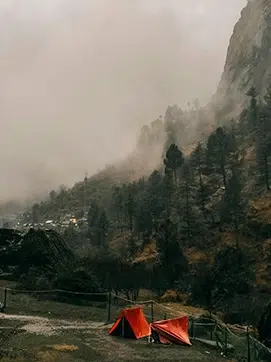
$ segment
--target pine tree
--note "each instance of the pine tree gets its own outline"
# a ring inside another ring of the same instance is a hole
[[[146,196],[146,206],[154,222],[157,222],[159,218],[165,209],[167,202],[167,198],[170,197],[168,193],[169,189],[171,189],[171,185],[166,181],[170,181],[163,179],[162,174],[155,170],[150,176],[147,183]]]
[[[92,201],[89,208],[88,215],[87,220],[88,218],[88,225],[89,229],[92,229],[96,227],[98,218],[99,218],[100,213],[100,209],[98,204],[94,201]]]
[[[88,215],[87,220],[88,218],[88,229],[90,238],[92,242],[92,243],[96,244],[100,242],[98,240],[97,242],[97,237],[99,230],[99,225],[98,227],[100,214],[101,213],[99,205],[94,201],[92,201],[90,206],[89,208]]]
[[[265,103],[259,111],[259,119],[258,130],[256,140],[256,158],[259,171],[261,176],[260,179],[263,180],[267,190],[270,190],[270,164],[269,159],[271,155],[271,87],[267,89],[265,97]]]
[[[175,282],[179,280],[184,272],[186,272],[188,268],[188,263],[182,251],[178,238],[178,234],[177,225],[172,222],[168,217],[167,219],[160,223],[156,234],[157,248],[159,253],[160,261],[160,267],[162,268],[164,276],[166,277],[167,286],[165,287],[169,288],[173,287]]]
[[[162,156],[165,158],[165,154],[166,152],[172,144],[177,144],[175,145],[180,146],[179,142],[180,136],[180,135],[185,133],[185,125],[183,121],[184,119],[184,114],[183,110],[178,107],[177,105],[172,105],[174,106],[168,106],[167,110],[166,110],[164,118],[165,123],[166,143],[165,141],[164,151]]]
[[[150,236],[153,228],[153,222],[149,207],[147,200],[140,199],[136,206],[135,215],[135,229],[138,235],[139,240],[140,238],[140,234],[143,233],[148,233],[146,234]]]
[[[182,168],[182,177],[179,189],[176,191],[179,193],[180,197],[179,201],[179,205],[181,224],[180,230],[187,242],[192,236],[196,230],[195,216],[193,208],[195,203],[195,186],[192,169],[188,161],[185,161]]]
[[[113,212],[116,213],[118,226],[120,226],[121,231],[122,229],[123,222],[124,206],[124,200],[123,193],[121,187],[118,186],[113,189],[112,198],[112,204]]]
[[[240,226],[244,225],[245,219],[245,204],[242,195],[242,190],[243,186],[241,180],[241,174],[239,170],[235,169],[232,173],[232,175],[228,183],[220,205],[220,216],[222,223],[232,225],[237,234],[239,232]]]
[[[255,87],[251,87],[247,94],[250,98],[250,105],[248,111],[248,128],[249,130],[252,134],[254,141],[256,137],[256,135],[258,124],[258,103],[257,99],[258,93]]]
[[[218,127],[215,132],[211,134],[208,140],[206,154],[206,158],[207,170],[209,174],[213,173],[217,173],[221,175],[223,181],[223,185],[226,189],[227,183],[227,169],[235,158],[237,149],[236,148],[236,143],[234,135],[225,131],[222,127]]]
[[[106,247],[107,245],[106,241],[107,237],[108,229],[108,221],[107,216],[105,211],[102,211],[100,215],[98,220],[97,227],[96,235],[97,245],[100,247]]]
[[[192,153],[191,156],[191,166],[194,170],[196,177],[196,182],[198,185],[196,192],[196,202],[199,206],[200,209],[203,214],[203,215],[205,219],[206,213],[206,205],[209,199],[210,193],[210,191],[208,185],[203,181],[204,173],[204,169],[206,169],[205,158],[205,151],[202,146],[199,142],[196,148]]]
[[[183,154],[179,149],[176,144],[172,144],[169,148],[166,153],[166,157],[164,160],[165,169],[165,173],[169,178],[172,174],[175,185],[177,182],[177,178],[178,172],[183,164],[184,162],[184,158]]]
[[[226,246],[218,251],[215,257],[213,269],[215,288],[216,299],[221,301],[222,300],[224,304],[231,300],[236,294],[243,295],[247,295],[251,289],[253,280],[255,276],[252,272],[250,263],[247,255],[238,247]]]
[[[128,193],[127,202],[126,204],[128,217],[129,223],[129,229],[131,233],[133,230],[133,218],[135,209],[135,205],[133,191],[131,183],[128,187]]]

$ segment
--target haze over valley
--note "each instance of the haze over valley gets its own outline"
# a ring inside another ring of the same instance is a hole
[[[168,105],[176,103],[182,107],[197,97],[203,105],[214,94],[221,75],[230,36],[246,0],[204,0],[191,1],[186,0],[174,1],[79,0],[75,2],[70,0],[12,1],[5,0],[0,3],[1,30],[0,41],[0,89],[2,138],[1,145],[1,164],[0,199],[4,201],[45,195],[52,189],[63,183],[70,185],[75,181],[83,178],[86,171],[91,174],[113,162],[126,157],[134,148],[141,126],[163,114]]]

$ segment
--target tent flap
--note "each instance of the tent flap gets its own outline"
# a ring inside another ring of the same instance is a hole
[[[163,343],[167,343],[169,342],[179,344],[192,345],[189,338],[188,331],[189,321],[187,316],[181,318],[159,321],[151,324],[151,329],[158,334],[160,342]]]
[[[146,337],[150,335],[150,327],[147,321],[141,308],[139,307],[127,309],[122,310],[117,320],[108,333],[111,335],[116,335],[133,338],[139,339],[140,338]]]

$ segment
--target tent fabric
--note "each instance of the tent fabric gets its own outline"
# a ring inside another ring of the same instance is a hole
[[[151,330],[155,332],[158,335],[160,343],[172,343],[179,344],[192,345],[189,338],[188,331],[189,321],[187,316],[180,318],[160,321],[151,323]]]
[[[133,338],[137,339],[149,336],[150,334],[150,327],[141,308],[137,307],[131,308],[122,310],[117,320],[108,333],[111,335],[122,335],[127,338]]]

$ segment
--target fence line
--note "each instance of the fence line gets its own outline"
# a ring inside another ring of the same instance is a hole
[[[221,348],[226,356],[228,350],[231,346],[233,347],[235,356],[241,357],[250,362],[259,360],[260,356],[264,355],[271,358],[271,350],[249,334],[248,327],[247,331],[243,330],[241,335],[235,334],[227,325],[216,318],[200,317],[192,317],[192,322],[190,326],[191,330],[191,337],[203,341],[215,338],[216,346]],[[175,316],[180,315],[189,314],[152,300],[142,300],[134,301],[111,292],[105,293],[91,293],[77,292],[59,289],[43,290],[24,290],[0,287],[0,290],[4,291],[5,299],[8,292],[31,294],[60,293],[64,293],[72,295],[91,296],[106,296],[107,314],[107,321],[111,321],[111,316],[112,312],[111,307],[114,302],[114,298],[121,300],[126,304],[123,305],[140,306],[145,305],[146,307],[150,307],[150,309],[144,310],[145,315],[153,321],[154,321],[154,314],[159,317],[163,315],[161,308],[172,312]],[[160,307],[160,311],[154,313],[154,306]],[[119,309],[114,307],[114,315]],[[166,312],[165,314],[163,319],[166,319]]]
[[[124,297],[122,297],[116,294],[111,292],[111,295],[117,298],[127,302],[131,304],[139,305],[140,304],[147,304],[156,303],[153,300],[141,301],[142,300],[138,301],[133,301],[128,299]]]
[[[6,291],[4,290],[18,293],[35,294],[48,293],[61,292],[70,294],[81,295],[86,295],[90,296],[99,295],[103,295],[105,296],[109,294],[107,293],[91,293],[79,292],[64,290],[60,289],[42,290],[24,290],[9,288],[4,288],[0,287],[0,290],[4,291]]]

